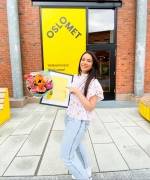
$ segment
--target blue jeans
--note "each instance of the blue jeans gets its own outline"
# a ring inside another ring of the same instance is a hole
[[[89,178],[85,169],[85,168],[90,167],[90,159],[86,151],[86,149],[82,143],[81,141],[82,141],[89,124],[89,121],[82,120],[78,120],[71,118],[68,116],[66,116],[65,119],[65,128],[62,142],[61,147],[61,157],[63,160],[65,165],[68,169],[69,171],[76,179],[81,180],[89,180]]]

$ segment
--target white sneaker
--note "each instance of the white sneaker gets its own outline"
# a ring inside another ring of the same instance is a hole
[[[89,168],[86,168],[86,171],[88,175],[88,177],[91,177],[92,176],[92,172],[91,167],[87,167]]]
[[[89,167],[85,169],[88,175],[89,179],[90,180],[92,180],[92,172],[90,167]],[[72,179],[75,180],[76,179],[72,174]]]
[[[76,179],[72,174],[72,179],[75,180]]]
[[[75,180],[75,178],[72,174],[72,179]],[[92,180],[92,177],[89,177],[89,180]]]

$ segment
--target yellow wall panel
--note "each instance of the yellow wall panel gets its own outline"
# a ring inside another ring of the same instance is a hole
[[[81,55],[86,49],[86,9],[82,9],[62,8],[41,8],[42,29],[43,49],[44,70],[50,69],[70,74],[77,74],[79,60]]]

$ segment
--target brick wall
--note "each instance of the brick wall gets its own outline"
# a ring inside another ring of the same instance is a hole
[[[135,1],[133,0],[123,0],[123,4],[121,8],[118,9],[118,15],[117,34],[117,49],[116,68],[116,91],[118,94],[122,94],[133,93],[134,83],[134,69],[135,49],[135,12],[136,14],[135,8],[136,10]]]
[[[40,19],[40,14],[39,7],[33,7],[30,0],[21,0],[18,5],[19,7],[19,14],[20,32],[21,48],[22,64],[23,74],[33,71],[37,71],[42,69],[42,57],[41,50]],[[1,76],[0,83],[0,87],[8,87],[9,89],[10,96],[12,96],[12,91],[11,70],[9,54],[8,34],[7,23],[7,17],[6,0],[1,0],[0,3],[0,78]]]
[[[31,0],[23,0],[19,1],[19,13],[20,25],[20,29],[21,49],[22,60],[23,70],[23,74],[29,73],[30,72],[42,70],[42,60],[41,39],[40,20],[40,12],[39,7],[35,6],[32,6]]]
[[[147,44],[146,55],[145,70],[145,91],[146,93],[150,93],[150,0],[148,2],[148,17],[147,32]]]
[[[12,95],[12,83],[10,63],[9,56],[9,51],[8,40],[8,36],[7,19],[6,2],[6,0],[1,0],[0,3],[0,87],[8,87],[9,89],[9,94]]]

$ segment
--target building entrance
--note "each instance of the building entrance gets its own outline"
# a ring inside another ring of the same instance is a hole
[[[100,65],[100,71],[101,75],[99,78],[99,80],[102,86],[103,87],[105,100],[110,100],[115,99],[115,50],[116,46],[115,45],[115,11],[111,9],[88,9],[88,16],[87,22],[88,26],[87,41],[87,49],[90,50],[94,51],[99,61]]]
[[[59,71],[64,73],[73,74],[77,74],[79,61],[81,54],[87,50],[94,51],[99,61],[100,65],[101,76],[98,78],[104,90],[104,94],[105,100],[115,99],[115,36],[115,10],[111,9],[107,9],[75,8],[41,8],[42,29],[43,49],[43,59],[44,69]],[[80,21],[77,20],[80,18]]]

